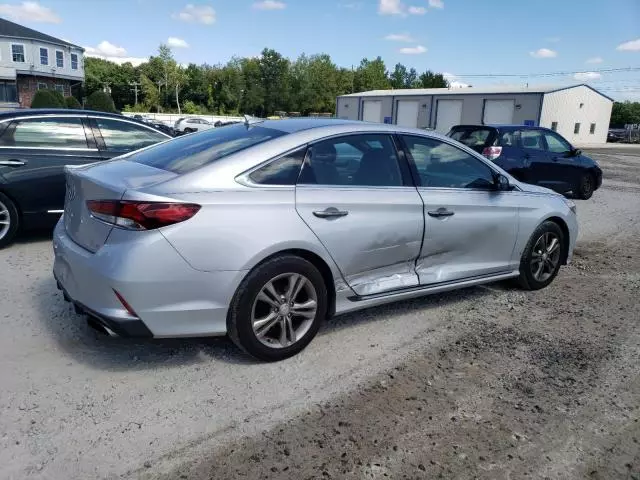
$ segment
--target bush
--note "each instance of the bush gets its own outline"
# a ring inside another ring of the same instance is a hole
[[[66,104],[65,102],[64,95],[60,92],[57,90],[51,90],[52,95],[57,99],[61,107],[62,108],[66,108]]]
[[[70,109],[81,109],[82,107],[80,103],[75,97],[71,96],[65,98],[65,103],[67,108]]]
[[[182,113],[187,114],[203,114],[207,113],[205,108],[201,106],[194,103],[193,101],[188,100],[184,102],[183,101],[182,109]]]
[[[41,90],[38,90],[35,94],[32,101],[31,108],[65,108],[64,101],[60,101],[58,97],[50,90],[45,89]]]
[[[115,113],[116,111],[115,106],[113,100],[110,95],[102,91],[96,91],[88,96],[86,104],[86,108],[92,110],[108,112]]]

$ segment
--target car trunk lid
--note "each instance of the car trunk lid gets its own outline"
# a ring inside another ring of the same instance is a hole
[[[91,215],[86,202],[90,200],[118,200],[122,199],[126,191],[132,189],[139,189],[160,183],[176,177],[175,173],[124,160],[120,160],[82,167],[65,167],[66,191],[63,220],[66,231],[76,243],[92,252],[97,251],[106,241],[111,231],[113,226],[95,218]]]

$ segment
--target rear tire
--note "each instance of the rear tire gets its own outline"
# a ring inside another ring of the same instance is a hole
[[[550,284],[558,274],[564,254],[564,235],[562,230],[555,222],[545,221],[536,228],[526,245],[521,258],[520,267],[520,275],[517,280],[520,286],[526,290],[536,290],[544,288]]]
[[[4,194],[0,193],[0,249],[12,244],[19,227],[19,217],[17,209],[13,202]]]
[[[306,260],[293,255],[279,255],[268,260],[254,268],[241,283],[236,292],[230,306],[227,322],[228,335],[237,346],[257,359],[265,361],[276,361],[285,359],[298,353],[306,347],[316,335],[327,312],[327,291],[322,275],[314,265]]]
[[[584,173],[580,179],[578,185],[576,189],[576,196],[580,199],[586,200],[590,198],[593,194],[595,187],[595,178],[589,173]]]

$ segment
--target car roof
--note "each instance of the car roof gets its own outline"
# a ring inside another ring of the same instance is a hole
[[[514,130],[539,129],[548,130],[546,127],[526,125],[520,124],[461,124],[452,127],[452,129],[457,128],[468,128],[489,129],[494,128],[494,129],[506,131],[507,130]]]
[[[99,115],[122,119],[123,118],[129,118],[119,114],[99,111],[78,109],[48,108],[31,108],[27,109],[17,109],[0,112],[0,119],[11,117],[25,117],[39,115],[45,115],[64,114],[68,115],[72,114],[83,115]]]

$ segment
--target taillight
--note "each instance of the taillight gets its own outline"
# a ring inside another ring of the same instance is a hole
[[[185,221],[194,216],[201,209],[200,205],[183,203],[129,201],[107,200],[89,200],[87,204],[88,209],[95,218],[122,228],[134,230],[147,230],[154,229]]]
[[[485,147],[483,150],[482,155],[489,159],[490,160],[494,160],[498,158],[501,154],[502,150],[502,147],[498,146],[492,146],[488,147]]]

